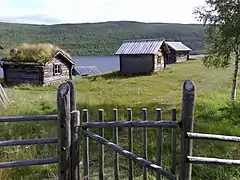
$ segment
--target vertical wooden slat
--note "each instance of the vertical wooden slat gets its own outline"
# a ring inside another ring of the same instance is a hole
[[[177,146],[176,142],[177,144],[176,135],[176,128],[172,128],[172,139],[171,143],[172,143],[171,147],[172,145],[171,150],[171,172],[174,174],[176,174],[176,150]],[[176,109],[172,109],[171,115],[171,119],[172,121],[176,121]]]
[[[181,152],[180,171],[180,180],[191,180],[192,168],[192,164],[188,162],[187,161],[187,156],[192,156],[193,141],[190,139],[186,138],[186,133],[189,132],[193,132],[194,118],[194,112],[195,92],[195,86],[193,82],[189,80],[186,80],[183,85],[182,96],[182,108],[181,123],[181,127],[182,131],[181,134]]]
[[[57,97],[58,117],[59,135],[58,133],[59,139],[59,175],[58,179],[60,180],[64,180],[71,179],[71,167],[70,154],[71,148],[70,150],[71,140],[71,128],[70,121],[71,117],[70,112],[70,88],[68,84],[66,83],[62,83],[58,88]]]
[[[79,154],[80,145],[79,141],[79,133],[80,117],[80,112],[76,111],[76,90],[73,82],[71,81],[67,81],[68,84],[70,88],[70,102],[71,120],[71,154],[70,158],[71,162],[71,168],[72,180],[79,180],[80,177],[79,176]]]
[[[163,143],[163,132],[162,127],[158,127],[157,129],[157,133],[155,134],[157,134],[156,151],[157,151],[156,164],[162,167],[162,159]],[[162,110],[159,108],[157,108],[156,111],[156,119],[157,121],[161,121],[162,119]],[[156,180],[158,180],[162,179],[162,177],[158,172],[156,176]]]
[[[134,128],[130,127],[128,129],[128,150],[131,152],[133,152],[133,129]],[[128,172],[129,180],[133,180],[134,175],[133,172],[133,163],[131,159],[129,159],[128,162]],[[127,119],[128,121],[132,121],[133,120],[132,117],[132,110],[131,108],[127,108]]]
[[[119,154],[116,152],[114,152],[114,180],[119,180]],[[114,141],[115,144],[118,145],[118,127],[117,127],[113,129]],[[113,109],[114,115],[114,121],[116,121],[117,123],[118,119],[118,113],[117,109]]]
[[[84,180],[89,180],[89,138],[87,136],[83,135],[83,158],[84,174]],[[85,109],[83,111],[83,122],[88,122],[88,111],[89,110]]]
[[[71,81],[67,81],[67,82],[70,87],[70,111],[72,111],[76,110],[76,91],[74,83]]]
[[[142,136],[142,155],[143,159],[146,159],[147,161],[147,128],[145,127],[143,127]],[[148,178],[148,171],[146,166],[143,166],[143,180],[147,180]],[[144,108],[142,110],[142,119],[143,121],[147,121],[147,110],[148,109]]]
[[[71,154],[71,169],[72,167],[71,174],[72,180],[78,180],[80,179],[79,168],[80,156],[79,158],[80,141],[79,135],[80,121],[80,112],[76,110],[75,110],[71,112],[71,118],[72,124],[73,126],[71,132],[72,138],[72,144],[71,149],[72,147]]]
[[[99,158],[98,156],[99,164],[99,180],[104,180],[104,147],[103,145],[99,143],[98,146]],[[98,120],[99,122],[103,122],[104,120],[104,111],[103,109],[99,109],[98,112]],[[99,128],[99,136],[104,137],[104,128]]]

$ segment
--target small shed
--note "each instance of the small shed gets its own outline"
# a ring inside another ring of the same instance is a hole
[[[154,72],[163,70],[166,66],[167,55],[169,52],[168,46],[166,44],[164,40],[156,39],[140,39],[136,40],[130,40],[124,41],[120,47],[116,52],[115,55],[119,55],[120,65],[120,73],[125,74],[150,74]]]
[[[42,85],[42,86],[50,84],[56,82],[72,79],[72,69],[75,63],[74,62],[69,54],[55,46],[51,44],[23,44],[14,49],[5,52],[4,56],[1,61],[1,66],[3,70],[4,78],[4,84],[16,84],[27,83],[37,85]]]
[[[75,66],[73,69],[73,75],[78,76],[76,75],[84,76],[88,76],[97,75],[101,74],[101,71],[95,66]]]
[[[178,62],[185,61],[189,60],[189,54],[191,50],[190,48],[185,45],[181,42],[170,42],[166,41],[166,45],[167,44],[170,51],[170,53],[168,57],[167,64],[172,64]]]

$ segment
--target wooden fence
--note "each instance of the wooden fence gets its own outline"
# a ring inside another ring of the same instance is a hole
[[[240,137],[227,136],[196,133],[193,132],[194,120],[195,84],[188,80],[183,83],[182,98],[182,104],[181,121],[177,121],[176,116],[176,109],[172,109],[171,120],[162,120],[162,109],[156,108],[156,120],[149,120],[146,107],[142,109],[142,121],[133,121],[132,110],[127,108],[127,119],[123,121],[118,121],[118,110],[113,108],[113,120],[104,120],[104,110],[99,108],[97,121],[89,122],[88,112],[87,108],[82,110],[82,114],[80,117],[80,112],[76,110],[76,93],[73,83],[69,82],[63,83],[59,86],[57,98],[58,111],[58,115],[32,116],[4,117],[0,117],[0,122],[17,122],[35,120],[58,120],[58,125],[59,129],[58,138],[33,139],[27,140],[16,140],[0,141],[0,146],[28,145],[33,144],[59,143],[59,152],[58,157],[42,159],[28,160],[9,162],[4,162],[0,163],[0,168],[5,168],[23,166],[55,163],[59,163],[59,169],[58,180],[80,180],[80,155],[82,155],[83,163],[83,173],[84,179],[90,179],[89,144],[89,138],[98,142],[98,161],[99,165],[98,174],[98,179],[101,180],[105,179],[104,168],[104,147],[107,147],[114,151],[114,164],[113,168],[115,180],[119,180],[119,154],[128,158],[128,180],[134,179],[133,166],[133,161],[143,166],[143,179],[148,180],[148,168],[156,172],[156,179],[159,180],[165,177],[169,179],[191,180],[192,163],[209,164],[234,165],[240,165],[240,160],[231,160],[196,157],[192,156],[193,143],[193,139],[199,139],[240,142]],[[163,137],[163,128],[172,128],[171,157],[171,163],[170,172],[162,167]],[[147,131],[150,126],[156,128],[156,163],[148,161],[148,152],[147,146],[148,142]],[[142,155],[139,156],[133,153],[133,127],[142,127]],[[118,145],[118,127],[124,127],[128,128],[128,148],[124,149]],[[176,171],[176,151],[177,141],[176,128],[181,128],[181,141],[180,170]],[[104,138],[104,127],[113,127],[113,143]],[[98,128],[98,134],[93,133],[90,129]],[[80,145],[80,136],[84,143]],[[79,153],[82,148],[83,154]]]
[[[53,164],[58,163],[59,167],[58,180],[72,180],[79,179],[79,138],[78,140],[79,135],[78,131],[80,119],[79,121],[80,116],[79,111],[76,110],[76,94],[75,89],[73,83],[69,81],[60,85],[57,92],[57,98],[58,114],[54,115],[47,115],[25,116],[14,116],[0,117],[0,123],[7,122],[15,122],[38,121],[48,121],[57,120],[59,129],[58,132],[58,138],[29,139],[17,140],[12,140],[0,141],[0,147],[9,146],[14,146],[21,145],[21,146],[28,145],[41,144],[58,143],[59,145],[58,152],[58,157],[54,157],[41,159],[25,160],[16,161],[8,162],[0,162],[0,168],[8,168],[24,166],[33,165]]]

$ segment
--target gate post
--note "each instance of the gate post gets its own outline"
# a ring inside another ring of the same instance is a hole
[[[71,118],[70,109],[70,87],[67,82],[66,84],[65,82],[58,87],[57,96],[58,117],[58,125],[59,131],[58,129],[59,147],[59,151],[58,149],[59,155],[59,175],[58,179],[61,180],[70,180],[71,178],[71,165],[70,156],[71,136],[71,126],[70,122]]]
[[[71,175],[72,179],[70,180],[78,180],[80,179],[79,168],[80,157],[79,156],[80,142],[79,136],[80,118],[80,112],[76,110],[76,91],[74,83],[71,81],[67,81],[68,84],[70,88],[70,103],[71,121],[71,144],[70,156],[71,166]]]
[[[189,132],[193,132],[194,118],[194,112],[195,92],[195,86],[193,82],[189,80],[186,80],[183,85],[182,96],[182,105],[181,124],[181,130],[182,128],[181,135],[181,151],[180,170],[180,180],[191,180],[192,168],[192,164],[188,162],[187,161],[187,156],[191,156],[192,155],[193,145],[193,140],[191,139],[186,138],[186,133]]]

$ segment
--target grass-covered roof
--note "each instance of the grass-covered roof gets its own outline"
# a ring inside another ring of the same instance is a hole
[[[17,50],[16,51],[16,53],[11,53],[11,50],[6,50],[3,55],[3,59],[4,61],[19,62],[33,62],[41,64],[44,64],[51,60],[56,54],[56,53],[60,52],[68,58],[71,59],[71,56],[66,52],[58,47],[54,45],[49,43],[37,44],[31,44],[23,43],[25,44],[21,44],[13,49]]]

